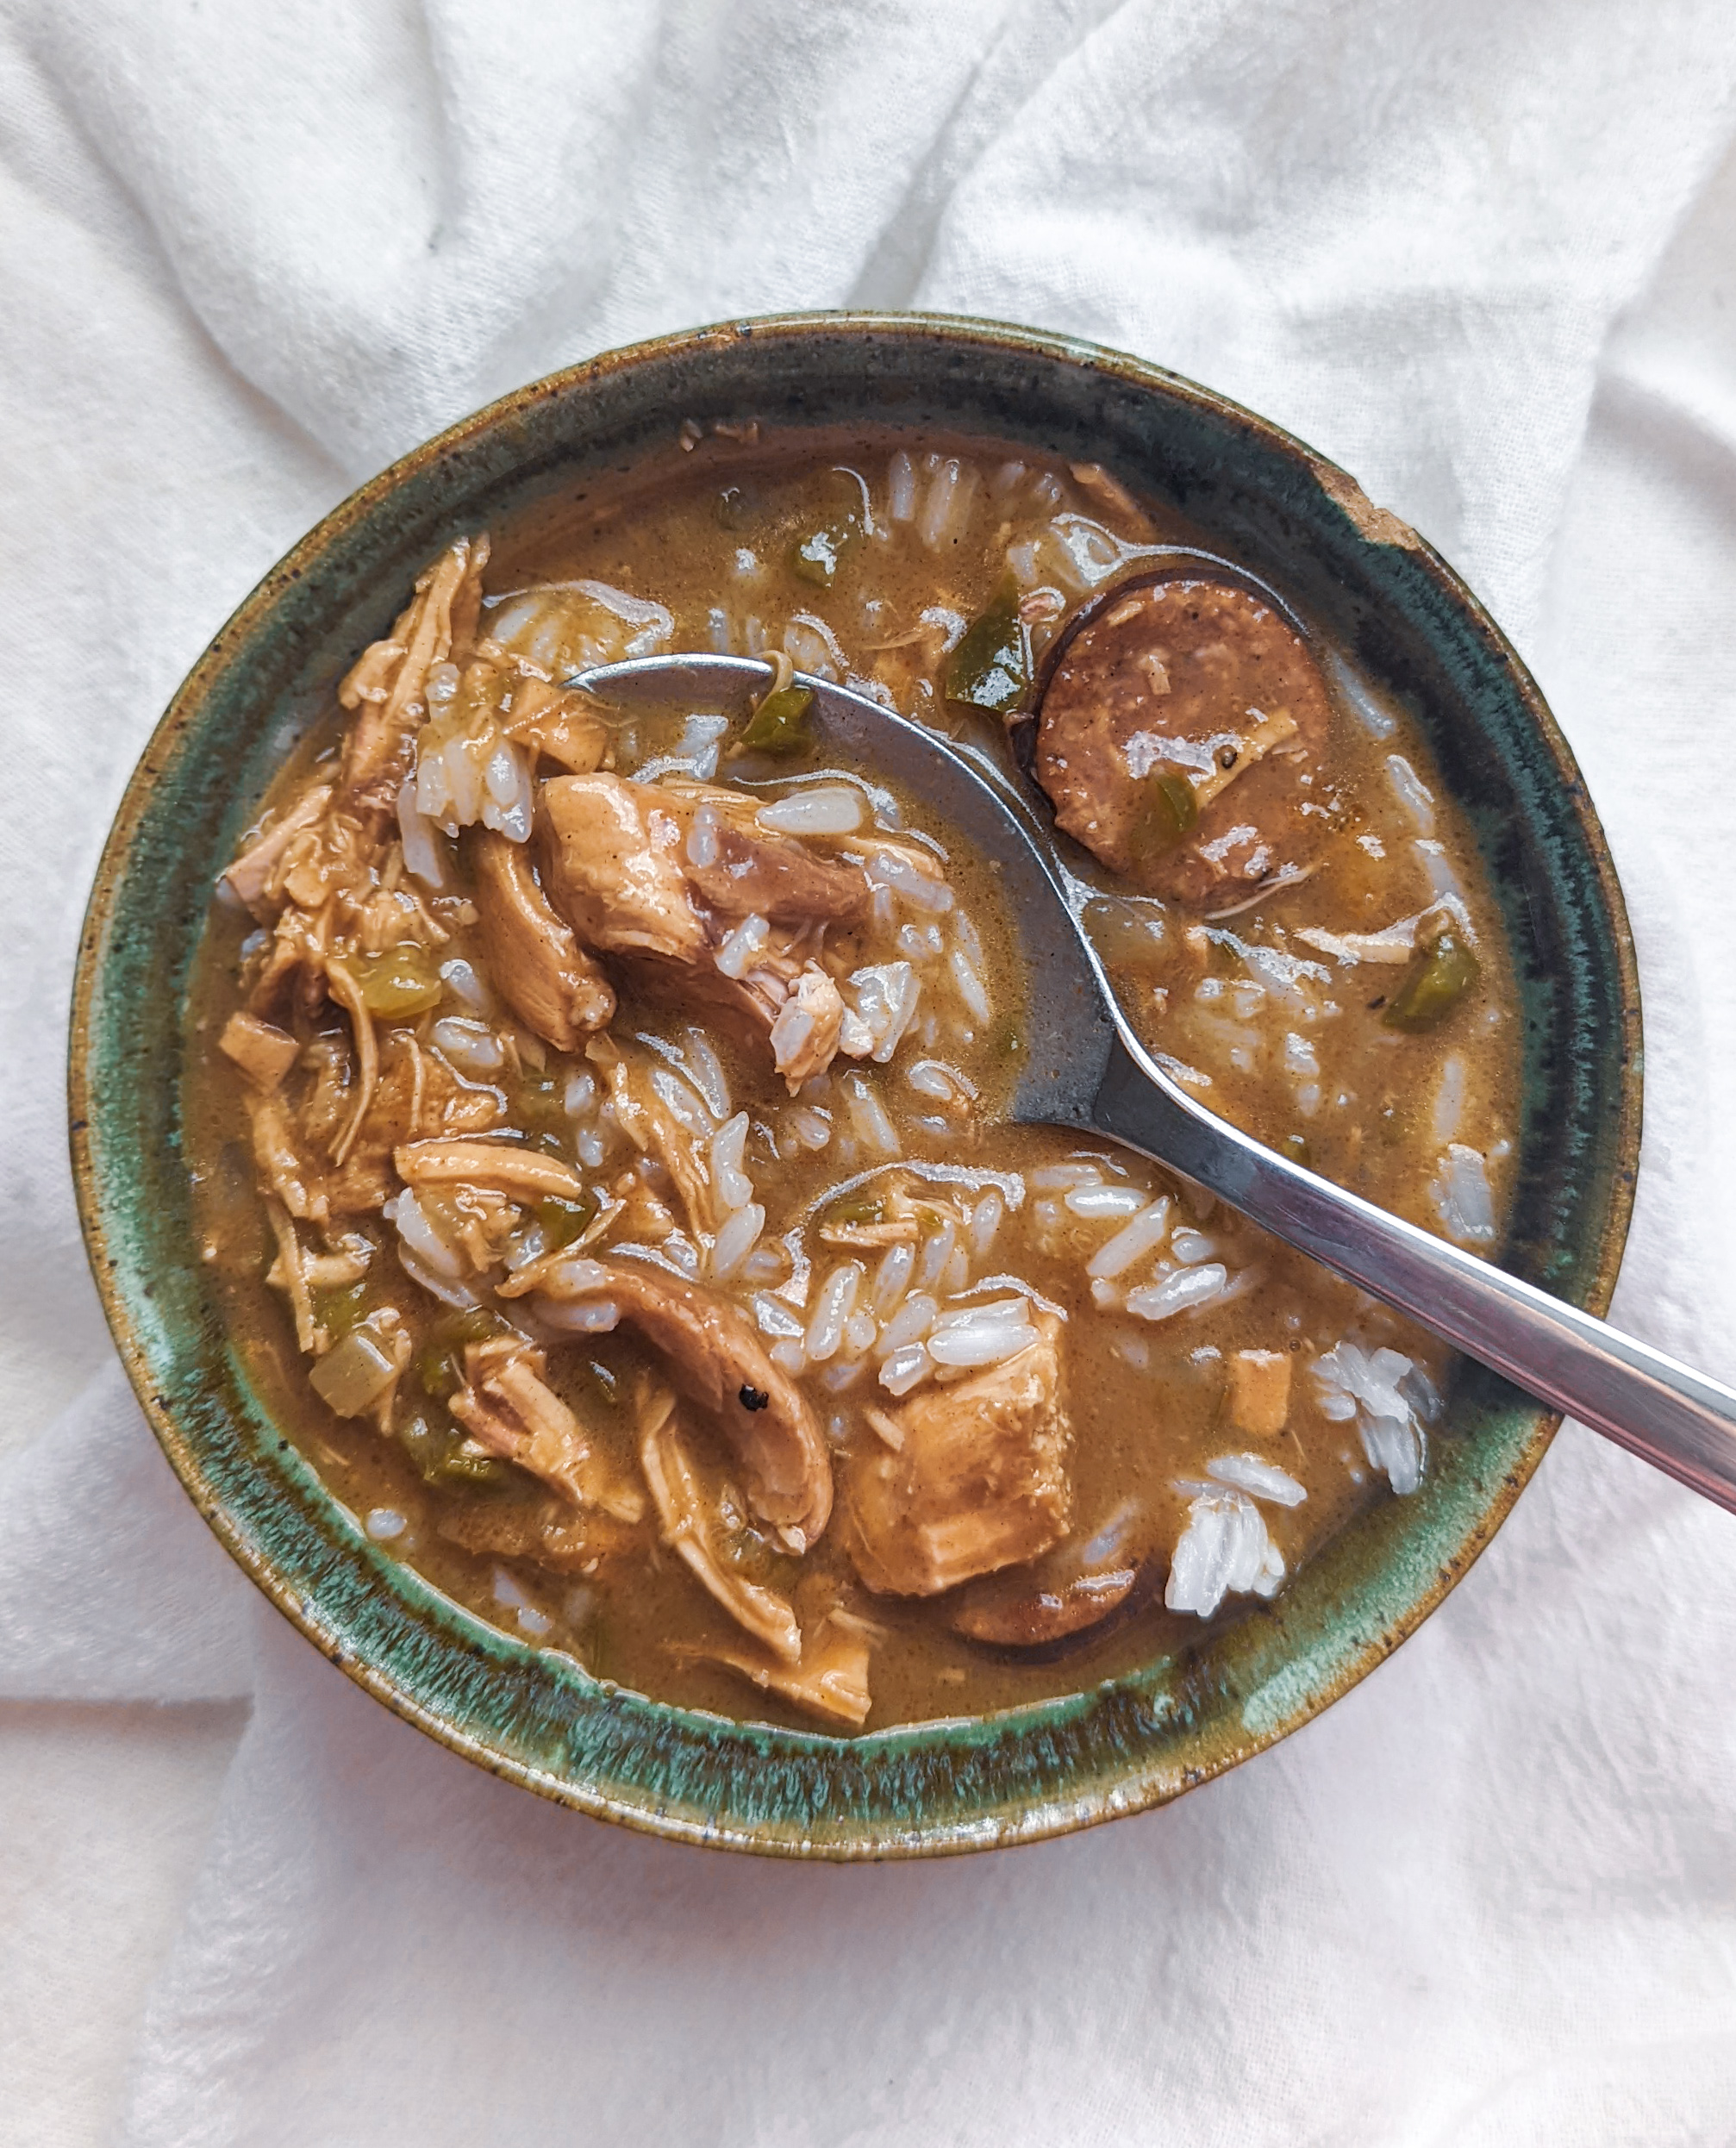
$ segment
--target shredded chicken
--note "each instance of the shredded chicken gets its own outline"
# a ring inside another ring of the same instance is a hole
[[[480,926],[490,979],[519,1018],[557,1050],[571,1052],[579,1049],[586,1034],[606,1027],[615,1012],[615,995],[597,965],[579,946],[570,927],[551,909],[522,847],[492,830],[477,829],[470,839]]]
[[[474,635],[482,571],[489,554],[487,540],[459,540],[417,581],[415,598],[397,623],[383,652],[378,645],[365,653],[340,687],[340,702],[358,714],[347,735],[337,798],[340,806],[359,819],[382,821],[395,810],[397,790],[407,769],[410,741],[426,711],[424,699],[429,670],[458,653],[462,656]]]
[[[430,1139],[407,1144],[396,1149],[394,1161],[400,1177],[409,1185],[468,1183],[533,1199],[553,1197],[574,1202],[584,1199],[584,1183],[572,1167],[540,1152],[503,1141]]]
[[[832,1470],[824,1439],[810,1407],[791,1381],[771,1361],[748,1314],[727,1298],[640,1260],[575,1258],[563,1252],[528,1265],[500,1288],[503,1298],[534,1292],[556,1303],[607,1299],[666,1361],[671,1376],[683,1392],[715,1419],[745,1474],[746,1495],[753,1512],[778,1527],[785,1543],[798,1551],[818,1540],[832,1509]]]
[[[274,908],[269,899],[277,871],[294,839],[322,821],[334,793],[329,783],[311,784],[297,802],[228,867],[222,877],[234,893],[257,917],[271,915]]]
[[[730,1563],[726,1551],[727,1524],[716,1500],[709,1497],[672,1397],[665,1391],[648,1400],[641,1423],[640,1460],[661,1527],[662,1537],[709,1592],[746,1632],[763,1643],[780,1662],[794,1665],[801,1657],[801,1637],[791,1607],[773,1591],[746,1579]]]
[[[591,1447],[571,1409],[546,1384],[544,1355],[520,1338],[508,1336],[470,1346],[465,1353],[466,1385],[450,1398],[451,1414],[487,1452],[515,1463],[578,1507],[596,1507],[623,1522],[634,1523],[643,1516],[643,1497],[635,1489],[621,1483]]]
[[[1039,1314],[1040,1339],[1002,1363],[951,1386],[926,1389],[890,1415],[902,1439],[895,1448],[885,1437],[851,1456],[845,1484],[847,1542],[859,1572],[870,1588],[890,1594],[934,1595],[977,1576],[1033,1559],[1058,1542],[1069,1526],[1071,1495],[1065,1464],[1069,1426],[1060,1401],[1059,1322],[1052,1314]]]
[[[689,1660],[709,1660],[735,1670],[763,1690],[772,1692],[810,1713],[856,1728],[863,1725],[871,1703],[868,1679],[871,1649],[868,1631],[862,1621],[834,1611],[804,1639],[799,1661],[791,1665],[725,1647],[678,1645],[671,1652]]]
[[[597,1038],[588,1049],[588,1056],[607,1081],[617,1125],[640,1152],[654,1156],[666,1169],[684,1206],[690,1229],[706,1237],[715,1228],[715,1200],[709,1169],[703,1146],[657,1094],[646,1063],[622,1052],[611,1039]]]

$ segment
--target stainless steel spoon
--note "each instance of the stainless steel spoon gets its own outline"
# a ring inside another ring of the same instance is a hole
[[[1078,913],[1090,892],[1062,871],[1051,829],[989,770],[935,734],[852,690],[797,673],[815,697],[810,721],[821,765],[835,756],[842,773],[876,769],[906,785],[998,864],[1027,972],[1027,1063],[1012,1104],[1014,1119],[1090,1129],[1175,1169],[1288,1243],[1331,1267],[1546,1403],[1591,1427],[1727,1508],[1736,1512],[1736,1393],[1452,1244],[1430,1234],[1279,1156],[1202,1108],[1157,1065],[1127,1025]],[[676,654],[599,667],[571,680],[618,705],[685,699],[698,708],[722,709],[764,690],[772,668],[757,659]]]

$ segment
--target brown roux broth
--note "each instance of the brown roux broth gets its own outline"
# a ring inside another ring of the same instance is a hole
[[[1265,1140],[1302,1135],[1314,1167],[1434,1229],[1435,1095],[1449,1055],[1464,1065],[1458,1138],[1487,1154],[1498,1217],[1508,1198],[1516,1055],[1513,991],[1499,925],[1464,821],[1439,790],[1423,739],[1402,709],[1380,705],[1392,734],[1378,740],[1336,692],[1328,839],[1313,879],[1216,925],[1104,889],[1091,921],[1134,1021],[1152,1047],[1210,1080],[1203,1099]],[[1031,1190],[976,1272],[1013,1272],[1065,1310],[1063,1393],[1070,1415],[1075,1543],[1133,1502],[1127,1548],[1164,1564],[1185,1524],[1192,1481],[1215,1454],[1257,1449],[1307,1486],[1306,1504],[1261,1510],[1290,1572],[1377,1492],[1352,1424],[1327,1421],[1302,1366],[1346,1336],[1397,1347],[1439,1383],[1448,1353],[1352,1289],[1195,1196],[1197,1226],[1245,1289],[1154,1326],[1093,1305],[1083,1262],[1114,1227],[1072,1217],[1058,1190]],[[829,590],[796,579],[784,562],[790,546],[840,504],[839,459],[862,471],[883,513],[893,434],[796,437],[747,447],[713,439],[630,471],[618,487],[557,496],[494,538],[489,592],[589,577],[669,607],[674,648],[775,644],[795,614],[829,627],[847,659],[909,712],[1007,759],[997,721],[940,700],[932,650],[865,648],[902,634],[936,605],[973,618],[1001,581],[1008,535],[1044,527],[1053,509],[991,503],[985,482],[965,536],[936,554],[910,542],[848,546]],[[440,1588],[488,1620],[521,1631],[514,1589],[549,1627],[539,1638],[617,1683],[688,1706],[815,1727],[814,1720],[721,1667],[671,1657],[670,1642],[739,1643],[727,1616],[665,1549],[611,1558],[591,1578],[458,1550],[436,1528],[454,1502],[519,1494],[430,1489],[396,1440],[331,1414],[311,1391],[280,1294],[262,1281],[273,1249],[257,1203],[239,1081],[213,1041],[239,997],[234,975],[248,922],[215,911],[196,983],[184,1097],[199,1210],[233,1333],[279,1420],[354,1513],[395,1509],[408,1525],[392,1545]],[[1165,1612],[1158,1590],[1053,1660],[1027,1660],[964,1640],[943,1624],[951,1601],[871,1595],[854,1580],[835,1525],[801,1560],[766,1539],[746,1547],[752,1577],[790,1595],[800,1616],[837,1597],[885,1630],[872,1651],[870,1726],[988,1710],[1079,1688],[1200,1634],[1199,1620]],[[994,1123],[1015,1068],[1017,991],[990,871],[946,839],[919,800],[902,798],[906,825],[939,838],[958,896],[982,935],[995,1014],[987,1034],[934,1047],[983,1092],[967,1123],[937,1131],[913,1122],[934,1108],[878,1069],[877,1090],[900,1118],[906,1156],[1027,1173],[1084,1157],[1111,1182],[1184,1193],[1144,1160],[1068,1133]],[[1434,835],[1455,865],[1480,940],[1483,984],[1439,1031],[1411,1037],[1381,1026],[1377,1003],[1404,973],[1396,966],[1343,968],[1290,937],[1302,925],[1367,932],[1427,904],[1430,889],[1384,763],[1398,751],[1433,794]],[[646,1358],[629,1335],[578,1338],[551,1353],[549,1380],[624,1470],[636,1467],[628,1394]],[[1262,1442],[1224,1427],[1224,1363],[1243,1348],[1290,1351],[1297,1361],[1286,1429]],[[771,1240],[845,1172],[827,1153],[772,1165],[757,1144],[748,1163]],[[1253,1000],[1240,942],[1317,963],[1301,1003]],[[768,1121],[791,1109],[781,1081],[714,1037],[735,1106]],[[429,1304],[390,1258],[391,1233],[377,1217],[367,1302],[391,1302],[420,1332]],[[840,1452],[872,1439],[859,1405],[887,1402],[870,1372],[842,1398],[809,1389]],[[1304,1116],[1282,1042],[1292,1029],[1315,1046],[1322,1097]],[[281,802],[342,735],[337,721],[300,749],[266,802]],[[684,1022],[622,1002],[614,1033],[680,1036]],[[677,713],[640,721],[640,752],[669,751],[681,726]],[[1207,546],[1176,517],[1152,515],[1157,542]],[[1058,465],[1047,473],[1074,514],[1095,508]],[[813,1244],[816,1277],[838,1259],[877,1260]],[[911,452],[972,453],[971,444],[923,437]],[[1248,1616],[1258,1598],[1230,1595],[1217,1619]],[[1004,461],[1004,448],[975,444],[985,471]]]

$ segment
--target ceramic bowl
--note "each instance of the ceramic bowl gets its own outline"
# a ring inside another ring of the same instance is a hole
[[[81,945],[72,1044],[71,1133],[84,1233],[113,1331],[147,1416],[189,1493],[227,1548],[284,1613],[346,1674],[459,1754],[575,1808],[688,1841],[810,1858],[863,1858],[957,1851],[1038,1839],[1158,1803],[1240,1762],[1302,1725],[1370,1671],[1439,1603],[1505,1517],[1551,1439],[1555,1420],[1489,1375],[1466,1369],[1419,1495],[1380,1502],[1302,1570],[1276,1604],[1090,1690],[1000,1713],[844,1738],[721,1720],[617,1689],[475,1619],[374,1545],[278,1430],[225,1335],[197,1247],[180,1142],[178,1069],[187,977],[214,884],[277,765],[361,646],[384,632],[407,584],[446,541],[668,441],[683,420],[755,419],[783,428],[873,418],[1001,437],[1012,446],[1098,461],[1208,529],[1223,548],[1286,590],[1421,717],[1447,784],[1467,808],[1514,946],[1525,1025],[1521,1160],[1508,1265],[1575,1304],[1606,1308],[1629,1214],[1639,1119],[1639,1013],[1631,942],[1609,856],[1571,754],[1514,649],[1443,560],[1340,471],[1258,417],[1187,381],[1110,351],[987,323],[911,315],[821,315],[737,322],[615,353],[515,392],[409,455],[343,503],[272,571],[212,641],[159,725],[128,790],[102,861]]]

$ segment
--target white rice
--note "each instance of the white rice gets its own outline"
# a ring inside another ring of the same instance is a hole
[[[767,1353],[772,1362],[793,1378],[799,1377],[806,1369],[806,1353],[800,1338],[795,1339],[781,1339],[771,1345]]]
[[[865,1145],[884,1157],[896,1157],[902,1149],[899,1139],[890,1118],[871,1085],[860,1075],[852,1075],[840,1083],[852,1130]]]
[[[694,713],[686,717],[681,737],[673,751],[646,761],[634,772],[636,781],[651,784],[671,774],[709,783],[717,776],[721,741],[729,728],[729,719],[724,715]]]
[[[1207,1477],[1252,1495],[1289,1508],[1299,1505],[1307,1499],[1306,1487],[1277,1465],[1247,1452],[1219,1456],[1206,1464]]]
[[[442,1238],[422,1208],[414,1192],[407,1189],[383,1205],[382,1213],[394,1224],[401,1242],[402,1252],[411,1255],[425,1271],[454,1282],[464,1275],[467,1264],[462,1254]]]
[[[652,1068],[650,1078],[653,1090],[684,1130],[697,1140],[709,1140],[714,1131],[712,1119],[695,1090],[669,1068],[661,1065]]]
[[[374,1508],[367,1513],[364,1525],[367,1536],[373,1541],[392,1541],[403,1534],[408,1525],[406,1517],[397,1510],[385,1508]]]
[[[805,1346],[810,1363],[825,1363],[835,1355],[843,1339],[846,1324],[855,1306],[857,1296],[865,1277],[859,1264],[847,1261],[833,1271],[821,1289],[807,1332]]]
[[[810,613],[798,613],[785,625],[784,647],[797,671],[821,679],[835,682],[844,677],[850,667],[837,638],[827,622]]]
[[[1171,1233],[1170,1252],[1175,1261],[1185,1266],[1197,1265],[1211,1259],[1217,1251],[1216,1242],[1207,1235],[1188,1227],[1181,1227]]]
[[[978,1259],[985,1258],[992,1249],[1005,1213],[1005,1203],[999,1192],[991,1189],[976,1205],[971,1218],[971,1242],[972,1253]]]
[[[882,1364],[878,1376],[880,1384],[890,1394],[899,1397],[909,1392],[933,1371],[933,1362],[925,1346],[918,1341],[905,1346],[888,1355]]]
[[[1283,1562],[1271,1542],[1265,1522],[1252,1502],[1233,1488],[1203,1491],[1190,1503],[1187,1524],[1175,1550],[1165,1593],[1166,1608],[1209,1619],[1229,1593],[1273,1595],[1283,1577]]]
[[[878,1338],[878,1347],[883,1356],[890,1356],[928,1335],[940,1310],[934,1296],[920,1291],[907,1297],[886,1321]]]
[[[733,1210],[719,1229],[712,1252],[711,1271],[714,1281],[725,1282],[734,1277],[757,1245],[765,1229],[765,1212],[762,1205],[751,1202]]]
[[[750,969],[770,940],[770,925],[766,919],[756,913],[744,919],[725,939],[715,957],[717,971],[733,979],[740,979]]]
[[[572,1302],[541,1298],[538,1299],[538,1309],[541,1318],[549,1326],[563,1332],[578,1334],[590,1334],[611,1332],[619,1323],[619,1308],[614,1301],[603,1297]]]
[[[562,1102],[564,1113],[570,1118],[578,1119],[589,1116],[595,1106],[597,1094],[595,1078],[586,1071],[575,1071],[568,1075],[563,1090]]]
[[[1324,652],[1324,665],[1343,704],[1376,740],[1389,738],[1396,727],[1396,719],[1378,704],[1360,677],[1337,652]]]
[[[955,907],[952,891],[938,872],[930,873],[917,867],[903,854],[888,851],[876,851],[867,859],[864,869],[872,886],[888,888],[911,909],[923,914],[945,915]]]
[[[1129,1292],[1125,1302],[1126,1311],[1148,1321],[1160,1321],[1220,1296],[1227,1282],[1227,1270],[1220,1263],[1208,1263],[1199,1266],[1182,1269],[1144,1288]]]
[[[949,958],[949,969],[960,996],[974,1021],[987,1022],[991,1012],[990,1000],[980,972],[962,948],[955,946]]]
[[[957,1221],[949,1216],[923,1243],[918,1272],[918,1281],[924,1289],[933,1288],[940,1283],[957,1250],[959,1234]]]
[[[940,1316],[926,1339],[929,1354],[935,1362],[950,1367],[977,1368],[999,1363],[1038,1340],[1038,1333],[1030,1320],[1028,1305],[1021,1296]]]
[[[947,1103],[955,1100],[973,1101],[979,1096],[976,1085],[959,1070],[942,1061],[927,1058],[914,1061],[906,1071],[907,1083],[918,1093]]]
[[[754,1292],[750,1302],[760,1332],[768,1336],[779,1339],[800,1339],[805,1333],[804,1325],[784,1302],[770,1291],[761,1290]]]
[[[684,847],[688,861],[699,869],[708,868],[716,862],[719,851],[718,834],[719,819],[715,807],[707,802],[698,809],[690,828]]]
[[[1033,1190],[1047,1191],[1103,1183],[1103,1172],[1100,1166],[1094,1163],[1069,1161],[1038,1167],[1028,1174],[1028,1183]]]
[[[856,1012],[865,1027],[871,1041],[870,1052],[875,1063],[884,1065],[890,1061],[915,1015],[920,998],[920,982],[910,963],[902,960],[861,968],[852,973],[847,982],[856,999]]]
[[[1471,1246],[1492,1245],[1497,1234],[1491,1190],[1483,1154],[1471,1146],[1456,1141],[1448,1145],[1429,1187],[1430,1199],[1447,1235],[1458,1244]]]
[[[1435,821],[1433,796],[1404,755],[1395,752],[1386,756],[1385,769],[1396,798],[1413,821],[1420,834],[1427,836],[1433,834]]]
[[[446,990],[473,1014],[486,1018],[494,1015],[496,1005],[492,993],[470,963],[462,958],[453,956],[440,965],[439,974]]]
[[[1323,1415],[1341,1422],[1354,1415],[1365,1455],[1371,1465],[1384,1472],[1395,1493],[1409,1495],[1420,1489],[1426,1465],[1426,1433],[1406,1387],[1416,1371],[1412,1358],[1387,1346],[1369,1352],[1346,1339],[1316,1359],[1312,1368]]]
[[[730,1092],[721,1064],[703,1033],[691,1027],[684,1032],[686,1042],[684,1054],[690,1078],[699,1091],[715,1120],[721,1121],[730,1117]]]
[[[439,1302],[456,1309],[468,1309],[480,1302],[476,1294],[464,1284],[428,1268],[406,1247],[401,1244],[398,1254],[400,1265],[409,1279]]]
[[[1468,942],[1476,946],[1478,939],[1469,909],[1464,884],[1444,845],[1432,838],[1414,838],[1412,845],[1427,876],[1435,898],[1434,908],[1446,909]]]
[[[907,1242],[887,1246],[876,1270],[871,1291],[873,1308],[884,1318],[892,1314],[902,1300],[915,1267],[915,1248]]]
[[[1148,1196],[1132,1185],[1120,1184],[1088,1183],[1073,1186],[1064,1195],[1064,1205],[1071,1213],[1083,1218],[1096,1220],[1112,1218],[1125,1219],[1142,1212],[1147,1205]]]
[[[907,452],[900,448],[891,457],[889,470],[889,519],[895,523],[909,523],[915,519],[917,498],[917,476],[914,463]]]
[[[851,1357],[860,1357],[873,1349],[878,1337],[879,1327],[872,1313],[864,1308],[859,1308],[851,1314],[845,1326],[844,1350]]]
[[[1171,1204],[1167,1196],[1158,1196],[1096,1251],[1087,1264],[1086,1273],[1094,1279],[1110,1280],[1118,1277],[1161,1243],[1168,1229]]]
[[[720,1206],[729,1211],[740,1210],[752,1201],[754,1184],[743,1168],[745,1147],[750,1124],[746,1111],[727,1121],[710,1139],[709,1153],[714,1188]]]
[[[434,822],[417,809],[415,773],[406,776],[397,795],[397,811],[405,867],[414,877],[436,891],[445,886],[445,875]]]
[[[963,540],[980,480],[973,465],[952,457],[943,460],[931,478],[917,519],[917,534],[923,546],[931,552]]]
[[[788,1115],[788,1123],[796,1140],[803,1149],[817,1152],[827,1146],[832,1133],[831,1121],[823,1112],[803,1107],[792,1111]]]
[[[836,784],[815,785],[793,793],[759,809],[758,824],[774,832],[797,835],[840,835],[850,834],[860,827],[864,818],[864,802],[859,791],[848,786]]]

